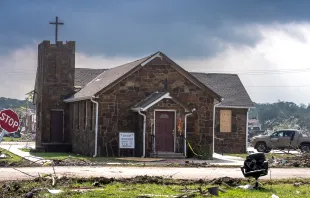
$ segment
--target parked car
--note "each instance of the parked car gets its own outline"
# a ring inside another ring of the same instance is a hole
[[[271,151],[273,149],[277,149],[281,150],[288,149],[294,150],[301,149],[301,151],[305,152],[309,152],[310,150],[310,137],[307,136],[301,133],[301,131],[293,129],[283,129],[285,130],[280,130],[272,133],[268,135],[263,135],[255,136],[251,139],[251,143],[258,152],[263,152],[267,153]]]

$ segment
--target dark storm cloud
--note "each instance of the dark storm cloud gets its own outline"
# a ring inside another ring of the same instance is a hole
[[[262,0],[195,0],[191,1],[179,0],[160,0],[156,1],[134,0],[123,0],[103,1],[99,0],[85,1],[80,0],[52,1],[24,1],[0,0],[0,17],[6,20],[1,20],[0,41],[0,52],[28,44],[32,44],[34,40],[40,41],[44,39],[53,40],[54,28],[47,23],[57,15],[65,22],[65,26],[60,28],[60,40],[76,40],[78,50],[86,53],[105,54],[110,56],[125,55],[137,56],[160,50],[175,57],[194,56],[207,56],[222,50],[216,44],[214,39],[218,38],[228,43],[244,45],[253,45],[259,39],[259,35],[247,36],[234,31],[234,27],[249,24],[268,24],[274,22],[280,22],[309,21],[309,15],[310,1],[304,0],[295,1],[291,0],[276,0],[272,1]]]

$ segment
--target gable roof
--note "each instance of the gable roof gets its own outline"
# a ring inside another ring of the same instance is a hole
[[[75,68],[75,80],[74,85],[77,87],[83,87],[88,83],[107,69],[98,69],[80,68]]]
[[[246,107],[254,107],[253,103],[239,78],[237,74],[210,73],[206,73],[190,72],[192,75],[211,89],[223,97],[224,99],[219,106],[225,106]],[[75,86],[81,86],[83,87],[103,72],[109,69],[100,69],[80,68],[76,68],[75,81]],[[143,105],[144,100],[136,105],[144,106]],[[162,94],[163,94],[161,91],[158,96]],[[92,79],[91,76],[95,76]],[[156,97],[154,94],[152,97]],[[155,100],[157,99],[151,98]]]
[[[137,66],[139,65],[151,57],[152,56],[147,56],[147,57],[128,63],[120,66],[109,69],[108,69],[104,71],[85,85],[81,90],[76,93],[71,97],[65,100],[65,101],[69,102],[81,100],[85,99],[89,99],[100,91],[105,88],[118,79],[124,75],[129,72]],[[78,81],[80,80],[75,80]]]
[[[144,111],[151,107],[159,102],[164,99],[170,99],[177,104],[181,106],[180,107],[184,108],[185,112],[189,112],[189,111],[186,105],[182,104],[182,103],[171,96],[169,92],[160,92],[156,91],[151,94],[136,104],[131,108],[132,110],[137,111],[141,110]]]
[[[143,66],[152,60],[157,57],[163,57],[170,62],[171,62],[173,67],[185,77],[192,82],[197,86],[204,89],[211,91],[211,94],[218,99],[221,99],[221,96],[215,92],[203,83],[202,83],[194,77],[188,72],[174,62],[167,56],[160,52],[155,53],[146,57],[126,64],[116,67],[109,69],[103,72],[87,84],[79,91],[69,98],[64,100],[66,102],[71,102],[88,99],[97,94],[101,91],[107,88],[130,72],[140,68],[139,66]]]
[[[235,107],[254,107],[253,103],[242,83],[238,75],[236,74],[211,73],[200,73],[192,72],[191,74],[203,83],[209,86],[212,90],[216,92],[224,98],[224,99],[219,106],[222,107],[226,106]]]
[[[168,92],[155,92],[151,94],[133,106],[132,109],[141,109],[141,108],[143,109],[147,107],[151,104],[162,98],[164,98],[166,96],[168,98],[172,98],[170,97]]]

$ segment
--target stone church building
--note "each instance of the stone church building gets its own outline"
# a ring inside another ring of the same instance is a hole
[[[75,42],[71,41],[64,43],[58,40],[56,44],[51,44],[50,41],[44,41],[38,45],[38,64],[35,83],[34,96],[34,102],[36,106],[37,122],[36,148],[47,151],[67,151],[89,156],[135,156],[139,157],[192,156],[194,153],[211,157],[213,152],[236,153],[245,153],[247,145],[247,132],[248,110],[254,106],[237,74],[201,73],[187,71],[162,52],[157,52],[141,59],[112,68],[93,69],[87,68],[75,68]],[[134,149],[119,149],[119,135],[123,132],[134,132]]]

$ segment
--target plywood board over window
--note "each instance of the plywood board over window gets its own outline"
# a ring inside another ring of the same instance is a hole
[[[231,132],[232,130],[232,111],[230,110],[220,110],[220,132]]]

